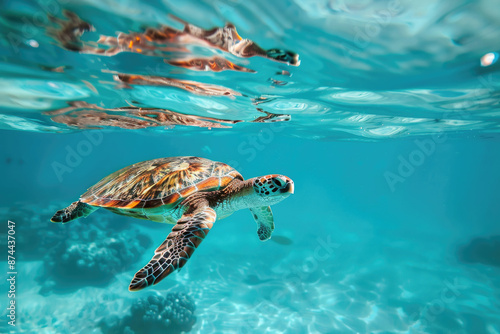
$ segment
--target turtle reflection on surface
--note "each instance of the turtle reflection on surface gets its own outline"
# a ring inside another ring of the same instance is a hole
[[[256,71],[233,63],[225,58],[215,56],[210,58],[181,58],[169,60],[164,60],[164,62],[173,66],[187,68],[192,70],[203,71],[209,71],[218,72],[226,70],[231,70],[235,71],[255,73]]]
[[[148,27],[143,33],[134,32],[126,33],[120,33],[116,36],[107,36],[101,35],[97,42],[87,42],[79,39],[84,32],[93,30],[93,26],[89,23],[82,20],[74,13],[64,10],[63,15],[69,20],[60,19],[50,16],[51,21],[57,26],[47,28],[48,34],[58,41],[60,46],[68,50],[97,55],[113,56],[123,52],[129,52],[138,53],[150,56],[157,56],[166,58],[167,63],[175,66],[183,54],[192,54],[188,46],[200,46],[212,49],[218,49],[237,57],[245,58],[257,56],[294,66],[299,66],[300,62],[299,57],[296,53],[287,50],[277,49],[265,50],[251,40],[242,38],[237,32],[235,26],[229,23],[222,27],[217,27],[210,29],[203,29],[173,16],[170,17],[184,25],[183,31],[162,24],[157,28]],[[245,69],[228,61],[222,62],[220,57],[216,58],[216,62],[211,58],[198,57],[198,62],[212,63],[212,66],[204,67],[205,71],[214,68],[218,72],[221,68],[251,72],[253,70]],[[175,59],[170,63],[167,58],[173,58]]]
[[[99,128],[105,126],[117,127],[125,129],[138,129],[152,127],[172,127],[176,125],[191,126],[209,128],[224,128],[231,127],[220,123],[231,124],[242,122],[238,120],[227,120],[191,115],[186,115],[165,109],[155,108],[124,107],[120,108],[104,108],[82,101],[69,102],[69,107],[46,112],[43,114],[51,116],[52,121],[83,129]]]
[[[120,82],[126,87],[130,87],[130,85],[139,85],[162,86],[176,87],[197,95],[212,96],[242,96],[242,94],[229,88],[218,85],[202,83],[190,80],[183,80],[172,78],[158,76],[138,75],[118,73],[114,75],[114,80]]]

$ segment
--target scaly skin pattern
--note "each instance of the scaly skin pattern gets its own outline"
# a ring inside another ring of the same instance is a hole
[[[246,208],[258,208],[252,212],[258,224],[258,233],[260,240],[264,241],[270,238],[274,225],[269,204],[274,204],[288,197],[293,191],[293,181],[282,175],[269,175],[261,178],[255,178],[245,181],[234,179],[223,189],[212,192],[199,192],[188,197],[181,204],[184,212],[181,218],[174,227],[168,237],[156,251],[154,256],[147,265],[136,273],[129,287],[129,291],[137,291],[156,284],[176,270],[182,268],[192,255],[194,251],[205,238],[212,227],[215,221],[226,217],[238,210]]]
[[[243,180],[242,176],[233,168],[223,163],[196,157],[176,157],[172,158],[164,158],[141,162],[124,168],[109,175],[90,188],[81,196],[80,201],[89,205],[105,208],[115,213],[154,221],[175,223],[180,216],[176,217],[177,206],[186,198],[195,193],[215,191],[224,187],[235,178]],[[170,216],[174,216],[175,221],[169,218]]]
[[[130,284],[129,290],[134,291],[142,289],[148,286],[156,284],[175,270],[182,268],[198,246],[208,233],[212,227],[216,219],[216,214],[214,210],[204,205],[203,209],[193,213],[184,215],[174,227],[164,242],[156,249],[154,257],[151,260],[145,267],[137,272]]]
[[[157,159],[138,163],[124,168],[104,178],[81,196],[80,200],[57,212],[52,219],[53,222],[65,223],[78,218],[85,217],[101,207],[118,214],[165,223],[175,224],[167,238],[157,249],[154,256],[146,266],[137,272],[129,287],[131,291],[139,290],[159,282],[170,274],[184,265],[208,233],[216,220],[222,219],[241,209],[250,209],[257,224],[257,232],[260,240],[264,241],[270,238],[274,228],[274,221],[270,206],[283,200],[294,192],[294,185],[292,180],[283,175],[273,174],[246,180],[233,168],[225,164],[196,157],[177,157]]]
[[[226,218],[238,210],[255,207],[274,205],[275,203],[274,199],[266,197],[263,201],[262,195],[268,195],[274,191],[278,190],[277,185],[267,181],[280,175],[274,174],[259,178],[254,178],[244,181],[238,179],[234,179],[222,190],[210,192],[199,192],[192,195],[187,198],[174,207],[170,206],[161,206],[157,208],[147,209],[136,211],[128,209],[106,208],[118,214],[165,223],[176,224],[185,210],[184,206],[194,205],[198,205],[197,201],[207,200],[211,208],[213,208],[217,215],[217,221]],[[259,192],[254,191],[258,186]]]

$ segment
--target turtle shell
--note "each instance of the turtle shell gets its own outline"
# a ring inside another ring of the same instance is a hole
[[[163,205],[172,206],[197,191],[212,191],[224,188],[233,178],[243,179],[240,173],[230,166],[226,164],[197,157],[174,157],[170,158],[163,158],[137,163],[117,171],[109,175],[90,188],[81,196],[80,201],[94,206],[124,209],[156,208]]]

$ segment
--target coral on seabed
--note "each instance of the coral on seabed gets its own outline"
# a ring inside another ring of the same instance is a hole
[[[128,333],[126,334],[153,333],[176,333],[187,332],[191,330],[196,321],[195,313],[195,304],[192,298],[186,294],[182,293],[169,293],[165,297],[161,296],[152,295],[146,298],[137,300],[130,308],[130,313],[120,319],[113,319],[113,321],[104,321],[99,324],[104,334],[109,334]]]
[[[135,228],[117,231],[109,223],[85,222],[77,220],[64,227],[66,238],[47,250],[44,257],[44,271],[38,279],[42,285],[41,294],[53,292],[65,292],[88,286],[103,286],[110,282],[117,274],[126,270],[136,263],[152,243],[151,239],[147,236],[138,232]]]
[[[17,205],[13,207],[0,207],[0,213],[16,224],[16,251],[22,261],[43,261],[42,270],[37,278],[42,286],[40,293],[45,294],[52,292],[65,292],[88,286],[101,286],[110,282],[117,274],[127,270],[136,263],[152,244],[152,240],[144,234],[140,233],[126,222],[114,223],[115,215],[102,213],[100,217],[76,220],[66,225],[52,223],[48,220],[58,208],[63,207],[65,203],[52,203],[44,206],[32,205]]]
[[[69,232],[65,231],[60,231],[55,224],[51,223],[46,217],[50,217],[57,205],[40,206],[34,205],[18,205],[10,207],[0,207],[0,215],[9,219],[15,223],[16,251],[23,261],[40,260],[44,257],[46,252],[64,240],[69,236]],[[0,246],[6,245],[7,238],[0,240]]]

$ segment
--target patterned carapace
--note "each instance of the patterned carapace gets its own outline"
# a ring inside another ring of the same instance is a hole
[[[104,178],[81,196],[81,201],[90,205],[105,207],[125,208],[129,209],[136,208],[152,208],[164,205],[175,204],[196,191],[213,191],[225,186],[235,178],[244,179],[235,169],[226,164],[196,157],[164,158],[138,163],[117,171]]]

